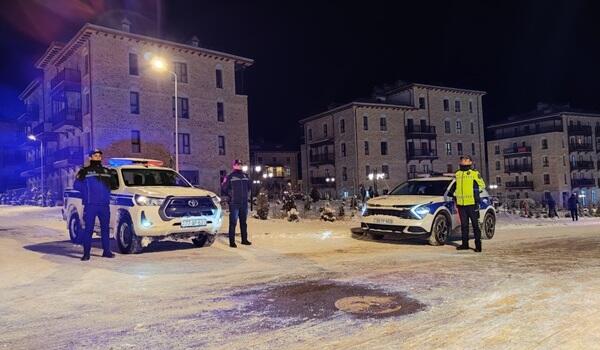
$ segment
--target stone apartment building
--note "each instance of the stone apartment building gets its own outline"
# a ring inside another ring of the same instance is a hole
[[[304,136],[304,143],[301,148],[302,169],[307,191],[314,187],[331,196],[343,196],[356,194],[360,185],[378,187],[378,193],[390,190],[407,179],[433,172],[455,172],[460,155],[472,155],[476,166],[486,175],[482,98],[485,92],[472,90],[415,83],[398,83],[396,87],[376,91],[372,98],[357,100],[328,110],[301,120]],[[369,174],[383,174],[383,178],[370,180]]]
[[[250,173],[256,180],[261,181],[260,186],[267,188],[272,189],[274,193],[280,193],[285,190],[299,191],[302,189],[299,180],[299,152],[289,147],[285,147],[281,145],[271,145],[262,143],[256,144],[250,146],[250,162],[252,166],[261,165],[261,172],[254,174],[250,169]]]
[[[545,193],[551,194],[558,205],[565,206],[571,193],[576,192],[584,204],[597,203],[600,184],[600,156],[600,114],[579,111],[566,107],[559,107],[539,103],[536,111],[525,115],[515,116],[514,121],[488,126],[487,146],[490,181],[499,186],[495,193],[501,200],[529,198],[544,202]]]
[[[27,111],[20,119],[26,132],[34,134],[45,146],[45,168],[47,186],[58,193],[71,185],[77,170],[83,164],[90,149],[101,148],[105,158],[118,157],[154,158],[164,161],[167,166],[174,167],[175,140],[174,111],[177,102],[179,131],[178,140],[180,172],[194,184],[217,191],[221,177],[229,169],[233,158],[248,159],[249,153],[247,97],[243,85],[243,70],[254,63],[251,59],[199,47],[197,38],[193,38],[190,43],[184,44],[133,33],[129,22],[124,20],[121,28],[115,29],[86,23],[67,44],[52,43],[36,64],[42,75],[29,85],[21,95]],[[23,173],[29,186],[38,186],[40,179],[39,146],[26,142],[29,169]],[[174,80],[169,72],[157,72],[151,68],[150,61],[152,57],[160,57],[167,61],[168,70],[177,74],[178,99],[174,98]]]

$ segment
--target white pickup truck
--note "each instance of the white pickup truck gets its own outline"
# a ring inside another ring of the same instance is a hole
[[[170,168],[162,167],[162,161],[133,158],[113,158],[108,161],[112,169],[114,187],[111,193],[110,208],[110,235],[115,238],[120,253],[139,253],[152,242],[168,238],[177,240],[190,238],[197,247],[210,246],[213,242],[221,226],[223,214],[219,198],[215,193],[194,187],[182,176]],[[63,219],[67,222],[68,231],[72,242],[77,243],[82,232],[83,208],[80,192],[73,190],[66,190],[64,194]],[[98,221],[94,232],[99,232]]]

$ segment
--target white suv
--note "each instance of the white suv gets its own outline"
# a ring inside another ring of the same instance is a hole
[[[456,181],[452,175],[421,178],[410,180],[400,185],[391,191],[389,195],[373,198],[367,201],[361,221],[361,229],[376,239],[382,239],[384,234],[394,234],[406,237],[429,236],[429,244],[434,245],[443,245],[448,239],[450,235],[460,233],[460,220],[456,206],[453,200],[449,195],[453,190]],[[479,222],[482,232],[482,238],[491,239],[495,234],[496,213],[487,191],[483,190],[480,194],[480,209]]]
[[[162,161],[132,158],[114,158],[109,160],[115,185],[111,193],[110,206],[110,233],[116,240],[120,253],[138,253],[151,242],[168,238],[177,239],[192,239],[193,243],[199,247],[211,245],[222,224],[222,211],[219,197],[212,192],[194,187],[182,176],[170,168],[162,167]],[[71,241],[77,243],[82,230],[83,207],[80,192],[73,190],[65,190],[64,197],[63,218],[68,224],[68,229]],[[95,232],[99,232],[97,225]]]

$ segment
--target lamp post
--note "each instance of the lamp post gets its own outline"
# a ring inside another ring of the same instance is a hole
[[[45,206],[45,202],[44,183],[44,149],[42,140],[38,140],[36,136],[31,134],[29,136],[28,134],[28,139],[35,142],[35,141],[39,141],[40,143],[40,150],[41,170],[41,177],[40,181],[41,185],[42,203],[42,206]]]
[[[157,71],[162,72],[167,72],[173,75],[175,84],[174,85],[174,96],[175,130],[175,169],[178,173],[179,168],[178,135],[178,78],[176,73],[168,69],[166,62],[161,57],[156,57],[151,60],[151,64],[153,68]]]
[[[489,188],[492,192],[493,197],[496,197],[496,189],[498,189],[498,185],[496,184],[491,184],[490,183]]]

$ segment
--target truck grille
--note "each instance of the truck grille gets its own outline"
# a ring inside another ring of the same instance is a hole
[[[175,218],[189,216],[213,216],[216,207],[210,197],[174,197],[172,198],[168,198],[163,205],[162,211],[166,218]]]
[[[381,209],[367,208],[367,215],[384,215],[397,217],[405,219],[414,219],[409,210],[401,210],[385,209]]]

